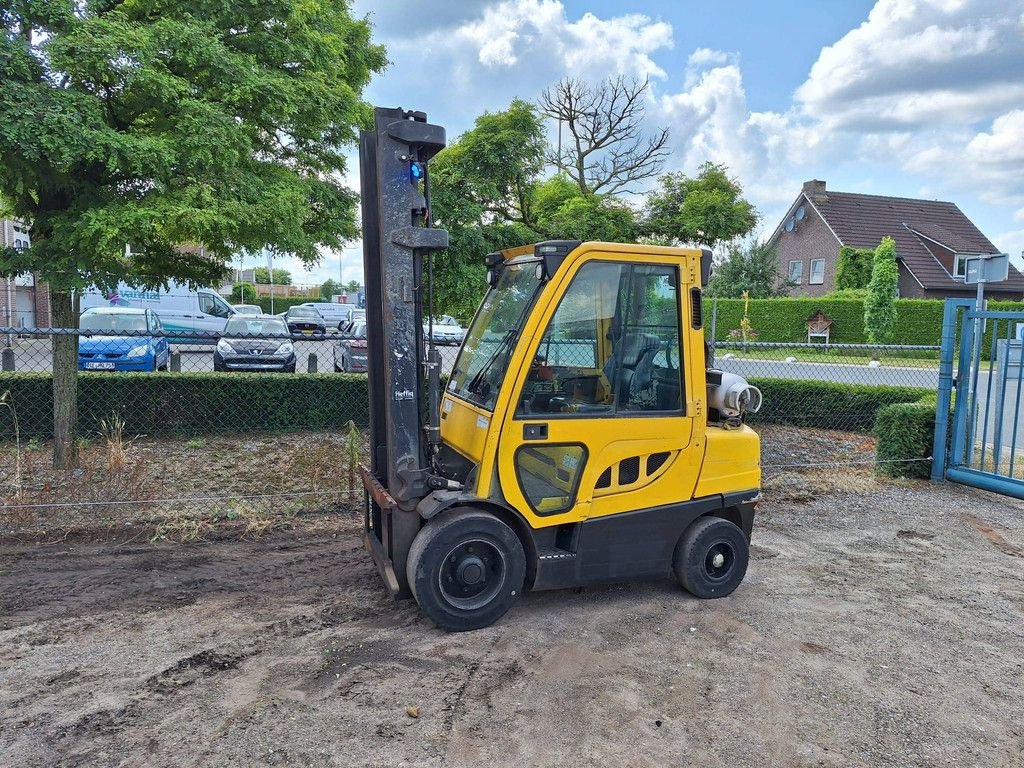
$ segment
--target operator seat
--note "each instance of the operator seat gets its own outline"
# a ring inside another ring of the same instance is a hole
[[[625,333],[614,345],[613,353],[605,365],[604,372],[609,382],[615,382],[616,367],[621,359],[621,368],[618,372],[619,380],[615,385],[616,401],[619,407],[627,407],[636,400],[635,394],[650,389],[654,383],[654,357],[661,345],[659,338],[653,333]]]

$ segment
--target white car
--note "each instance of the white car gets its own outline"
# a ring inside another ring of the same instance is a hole
[[[463,327],[452,316],[444,315],[434,319],[433,330],[433,335],[434,341],[438,344],[442,344],[461,345],[465,337],[467,329]],[[426,339],[430,330],[429,324],[425,322],[423,326],[423,330],[424,338]]]

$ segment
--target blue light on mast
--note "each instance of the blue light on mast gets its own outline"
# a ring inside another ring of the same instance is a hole
[[[416,181],[420,180],[423,176],[423,170],[421,165],[417,162],[412,162],[410,166],[410,175],[412,180]]]

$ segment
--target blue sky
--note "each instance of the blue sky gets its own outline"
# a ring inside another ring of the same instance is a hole
[[[355,0],[354,13],[372,18],[376,38],[387,46],[392,65],[374,80],[365,96],[374,104],[421,109],[456,138],[482,111],[503,109],[514,97],[536,100],[543,88],[568,75],[593,80],[619,74],[649,77],[652,85],[647,114],[651,127],[668,126],[673,153],[665,169],[691,172],[705,160],[726,163],[762,214],[762,229],[771,231],[805,179],[825,179],[831,189],[952,200],[1002,249],[1019,259],[1024,245],[1024,0],[855,0],[776,3],[730,0],[715,3],[636,0],[627,6],[605,0],[418,0]],[[360,248],[355,243],[341,254],[331,254],[305,279],[315,282],[341,273],[346,281],[360,276]],[[350,182],[359,174],[352,163]]]

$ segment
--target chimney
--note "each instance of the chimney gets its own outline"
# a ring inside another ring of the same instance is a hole
[[[815,204],[826,202],[828,198],[826,192],[826,182],[822,180],[810,180],[804,182],[802,188],[803,193]]]

